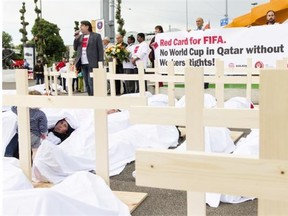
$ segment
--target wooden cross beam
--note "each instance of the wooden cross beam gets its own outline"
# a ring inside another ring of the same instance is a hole
[[[230,70],[224,68],[224,63],[222,60],[216,59],[216,63],[215,67],[209,68],[210,75],[204,77],[205,82],[214,83],[215,83],[215,97],[217,100],[217,107],[219,108],[223,108],[224,106],[224,97],[225,99],[224,90],[224,85],[227,84],[246,84],[246,98],[251,101],[252,84],[259,84],[259,69],[255,68],[252,68],[252,59],[247,59],[247,68],[241,68]],[[214,74],[210,73],[214,71]],[[253,76],[256,75],[258,76]]]
[[[60,77],[60,72],[56,71],[54,71],[55,67],[55,64],[53,64],[52,69],[53,71],[48,70],[51,68],[47,68],[47,66],[46,64],[44,68],[44,72],[45,84],[46,92],[49,93],[49,86],[51,87],[51,91],[53,90],[51,85],[52,81],[51,79],[53,78],[53,80],[55,88],[55,96],[59,95],[58,94],[57,85],[58,87],[57,80],[59,75]],[[49,82],[49,78],[50,76],[50,80]]]
[[[55,97],[51,96],[28,96],[28,84],[27,73],[23,73],[23,69],[16,71],[16,87],[17,95],[2,95],[2,105],[14,105],[18,106],[18,120],[19,142],[20,165],[27,177],[31,180],[31,151],[29,111],[28,107],[63,108],[89,108],[94,109],[95,137],[96,144],[96,161],[97,167],[96,172],[109,184],[108,148],[107,119],[106,109],[119,108],[129,109],[132,104],[145,105],[147,104],[146,97],[102,97],[104,91],[102,86],[106,83],[104,68],[94,69],[94,73],[101,74],[96,80],[97,88],[93,90],[95,97],[81,96],[77,97],[69,96],[59,96]],[[96,91],[100,88],[99,92]]]
[[[66,79],[66,83],[68,88],[68,95],[71,96],[73,95],[72,86],[72,80],[73,78],[77,78],[75,71],[76,68],[75,67],[72,62],[68,62],[67,64],[66,62],[66,73],[61,73],[61,78],[65,78]]]
[[[136,155],[137,185],[178,189],[197,192],[188,192],[188,215],[205,215],[206,206],[204,200],[204,192],[214,192],[241,195],[255,196],[259,198],[258,211],[259,215],[288,215],[288,174],[288,148],[286,135],[288,130],[288,126],[287,122],[288,116],[288,87],[286,83],[288,79],[288,70],[284,71],[266,70],[261,73],[260,114],[260,159],[252,158],[238,157],[227,155],[196,152],[195,151],[203,151],[204,147],[203,138],[203,103],[197,90],[201,89],[199,83],[203,84],[203,72],[194,70],[193,75],[192,87],[196,85],[192,97],[186,95],[186,106],[187,150],[193,150],[194,152],[179,153],[170,150],[166,151],[139,150]],[[169,118],[174,119],[173,114]],[[200,90],[203,97],[203,91]],[[246,121],[242,119],[239,121]],[[133,119],[133,113],[131,115]]]
[[[247,59],[247,68],[224,68],[224,63],[222,60],[216,59],[215,67],[211,67],[205,68],[205,74],[210,75],[204,77],[204,82],[215,83],[215,97],[217,100],[217,108],[223,108],[224,104],[224,84],[246,84],[246,98],[251,101],[252,84],[259,84],[259,69],[252,67],[252,59]],[[168,82],[168,95],[175,91],[174,84],[171,90],[170,84],[174,82],[174,83],[179,82],[179,83],[184,82],[184,72],[175,72],[174,70],[173,61],[168,61],[167,67],[160,67],[156,64],[155,68],[148,68],[147,71],[151,73],[155,73],[154,76],[150,74],[144,77],[151,82],[155,82],[159,81]],[[171,79],[166,80],[167,76],[161,76],[161,74],[166,74],[174,77],[172,82]],[[280,60],[281,64],[284,65],[283,60]],[[159,94],[159,91],[154,91]],[[168,71],[174,71],[172,73]]]
[[[228,109],[218,108],[208,109],[202,108],[202,105],[201,105],[196,116],[200,116],[199,112],[203,113],[202,117],[205,125],[213,127],[214,126],[236,128],[259,128],[259,110],[255,109],[254,110],[240,109]],[[186,111],[189,104],[191,100],[186,100],[186,108],[164,107],[139,107],[134,106],[130,108],[131,116],[131,123],[139,123],[148,124],[153,122],[153,124],[173,124],[181,126],[185,126],[187,122]],[[194,103],[191,104],[191,108],[194,107],[195,109],[195,104],[202,104],[203,98],[204,90],[200,83],[204,81],[200,74],[196,83],[192,86],[193,79],[192,78],[193,73],[203,73],[203,68],[195,68],[191,72],[191,68],[187,68],[185,77],[183,76],[175,76],[171,75],[160,77],[157,75],[145,75],[146,79],[160,81],[175,82],[185,82],[185,92],[186,98],[194,98],[195,93],[198,93]],[[141,113],[145,113],[143,112],[147,113],[148,118],[142,118]],[[175,116],[172,118],[167,118],[167,116]],[[237,121],[240,119],[245,119],[245,121]],[[188,110],[188,115],[190,113]]]

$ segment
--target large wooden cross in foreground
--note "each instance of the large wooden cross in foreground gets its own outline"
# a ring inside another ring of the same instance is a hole
[[[269,70],[261,71],[260,78],[260,110],[247,110],[203,109],[203,70],[195,68],[186,70],[185,92],[186,96],[186,108],[179,109],[173,108],[152,108],[136,107],[131,110],[131,116],[134,121],[139,123],[180,124],[186,124],[187,150],[194,150],[181,153],[170,150],[138,150],[136,154],[136,168],[137,174],[136,181],[137,185],[182,190],[187,190],[188,201],[187,206],[189,215],[205,215],[206,210],[204,192],[211,192],[258,197],[258,215],[288,215],[288,144],[287,139],[288,121],[288,70]],[[231,155],[204,153],[204,126],[219,126],[245,128],[254,128],[260,126],[260,158],[250,157],[242,157]],[[137,113],[145,113],[145,119],[137,118]],[[153,114],[149,120],[150,114]]]

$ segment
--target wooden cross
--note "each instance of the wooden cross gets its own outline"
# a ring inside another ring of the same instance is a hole
[[[20,165],[28,179],[31,179],[31,152],[29,107],[62,108],[74,108],[85,109],[89,108],[94,109],[95,138],[96,146],[96,172],[109,184],[108,148],[107,119],[106,109],[121,108],[128,109],[132,104],[145,105],[147,102],[146,97],[106,97],[106,71],[102,68],[93,69],[95,78],[98,74],[97,79],[94,79],[94,93],[95,97],[81,96],[74,97],[72,96],[35,96],[28,95],[28,87],[27,70],[22,69],[16,70],[16,89],[17,95],[2,95],[2,105],[14,105],[18,107],[18,121]]]
[[[260,115],[259,123],[259,110],[204,109],[203,104],[203,69],[196,68],[185,70],[185,77],[186,108],[148,108],[136,107],[130,110],[132,120],[141,123],[178,124],[186,124],[187,150],[194,150],[182,153],[169,150],[138,150],[136,154],[137,185],[172,189],[187,190],[188,201],[187,206],[188,215],[205,215],[206,208],[204,192],[211,192],[259,197],[258,215],[288,215],[288,153],[287,136],[288,126],[287,122],[288,116],[288,87],[287,83],[288,77],[288,70],[266,70],[261,72]],[[260,126],[260,159],[253,157],[242,157],[231,155],[204,153],[204,126],[217,126],[245,128],[254,128]],[[145,113],[145,120],[135,116],[138,112]],[[150,113],[155,113],[149,120]]]
[[[54,65],[53,63],[52,68],[48,68],[46,64],[44,67],[44,74],[45,84],[45,88],[48,95],[49,93],[49,86],[51,89],[51,91],[53,91],[52,84],[51,86],[52,80],[53,79],[55,91],[55,95],[56,97],[58,95],[58,91],[57,86],[58,86],[57,82],[59,75],[60,77],[60,72],[54,70],[55,68],[55,63]],[[53,69],[52,70],[52,71],[49,70]],[[49,79],[50,77],[50,81]]]

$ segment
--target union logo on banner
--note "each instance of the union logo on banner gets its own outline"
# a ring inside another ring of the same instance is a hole
[[[95,28],[95,32],[100,34],[103,39],[105,36],[105,30],[104,19],[100,19],[95,21],[95,26],[94,24]]]
[[[100,30],[103,28],[103,24],[102,20],[101,20],[97,22],[97,29]]]
[[[257,61],[255,64],[255,68],[264,68],[264,63],[261,61]]]

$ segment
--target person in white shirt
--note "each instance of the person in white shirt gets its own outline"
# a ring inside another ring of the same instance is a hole
[[[136,44],[135,46],[135,39],[133,35],[131,35],[127,38],[127,42],[128,46],[126,48],[130,53],[130,57],[129,55],[130,61],[123,61],[123,64],[124,74],[134,74],[138,72],[135,70],[135,66],[132,62],[132,55],[133,57]],[[127,80],[126,82],[125,80],[126,92],[127,93],[136,93],[137,87],[138,82],[136,81],[131,80]]]
[[[137,36],[137,42],[138,40],[139,44],[135,45],[133,52],[135,53],[133,54],[131,62],[135,65],[135,70],[136,70],[135,74],[138,74],[138,69],[136,65],[136,62],[140,60],[141,61],[143,61],[144,65],[144,67],[146,70],[148,63],[149,45],[145,42],[145,37],[144,33],[138,33]],[[137,82],[137,92],[139,92],[139,85]],[[147,84],[145,80],[145,87],[147,91]]]

